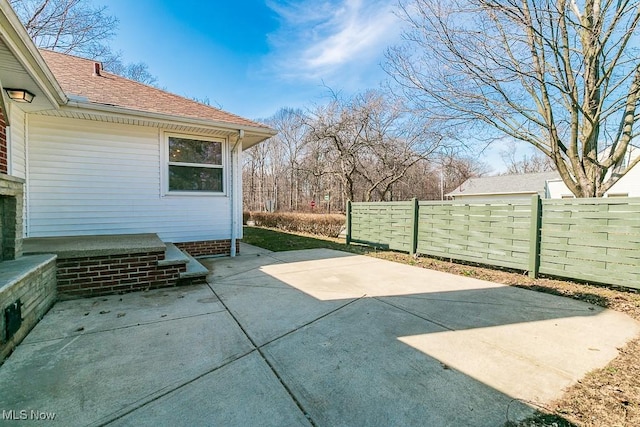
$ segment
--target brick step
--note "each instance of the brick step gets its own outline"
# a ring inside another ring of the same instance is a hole
[[[112,294],[183,285],[206,283],[208,272],[200,263],[171,243],[164,243],[156,234],[79,236],[69,236],[27,239],[24,243],[24,252],[34,254],[57,254],[56,275],[58,295],[61,299]]]

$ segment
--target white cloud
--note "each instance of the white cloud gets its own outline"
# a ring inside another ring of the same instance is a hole
[[[272,0],[267,4],[279,16],[280,28],[268,37],[273,51],[267,60],[273,65],[273,70],[283,76],[293,78],[319,79],[335,76],[346,69],[352,70],[371,65],[371,61],[381,59],[386,48],[397,40],[400,32],[398,19],[393,13],[394,0],[333,0],[319,1],[315,0],[283,1]]]

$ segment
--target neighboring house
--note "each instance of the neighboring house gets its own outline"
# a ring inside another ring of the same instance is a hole
[[[25,237],[36,237],[155,233],[164,241],[178,243],[185,249],[197,248],[197,255],[234,253],[236,239],[242,238],[241,152],[274,135],[275,131],[261,124],[226,112],[104,71],[99,62],[37,49],[7,2],[0,0],[0,105],[4,122],[0,130],[0,173],[24,180],[23,228]],[[189,78],[187,65],[184,78]]]
[[[640,166],[636,165],[623,176],[610,190],[606,192],[604,197],[640,197]],[[558,178],[547,182],[547,198],[573,198],[574,196],[559,176]],[[640,148],[630,144],[624,160],[620,167],[623,170],[627,168],[628,164],[640,155]],[[612,172],[610,171],[606,178],[608,178]],[[607,150],[600,154],[606,154]]]
[[[536,193],[545,198],[574,198],[573,194],[564,183],[557,172],[536,173],[490,176],[491,177],[470,178],[457,188],[445,196],[458,200],[485,202],[506,199],[527,199]],[[605,197],[640,197],[640,166],[636,165],[621,178],[610,190],[605,193]],[[630,146],[624,162],[620,167],[624,170],[630,162],[640,155],[640,147]]]
[[[504,199],[509,199],[530,200],[532,195],[539,194],[542,198],[547,197],[547,181],[559,179],[558,172],[543,172],[541,173],[504,175],[474,178],[470,178],[454,190],[446,195],[455,200],[460,200],[472,202],[487,202]]]

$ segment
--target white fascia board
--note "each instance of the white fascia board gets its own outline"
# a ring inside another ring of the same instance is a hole
[[[277,134],[275,130],[259,127],[209,120],[136,110],[110,105],[94,103],[75,98],[77,99],[70,99],[66,105],[60,110],[82,110],[96,114],[100,113],[111,117],[127,119],[133,118],[141,120],[145,120],[161,124],[174,124],[178,123],[183,124],[216,129],[227,131],[231,134],[235,134],[240,130],[245,130],[245,140],[250,137],[250,141],[243,143],[243,150],[249,147],[265,140]]]

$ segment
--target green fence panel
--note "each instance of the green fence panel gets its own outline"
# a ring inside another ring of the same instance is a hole
[[[542,201],[543,210],[540,249],[540,272],[544,274],[640,289],[640,198],[599,198],[597,199],[548,199]]]
[[[422,254],[524,270],[528,269],[529,263],[531,211],[531,203],[527,201],[508,201],[497,203],[420,202],[419,207],[418,245],[417,252]]]
[[[351,203],[349,227],[352,241],[411,253],[415,251],[421,254],[529,271],[535,276],[535,269],[539,264],[539,272],[544,274],[640,289],[640,198],[606,198],[602,199],[545,199],[536,205],[540,218],[531,218],[537,214],[533,203],[526,201],[508,201],[489,203],[438,202],[418,202],[416,211],[416,202]],[[537,237],[539,242],[531,241]]]
[[[413,209],[413,202],[376,202],[362,203],[351,203],[351,241],[401,251],[411,252],[412,247]]]

